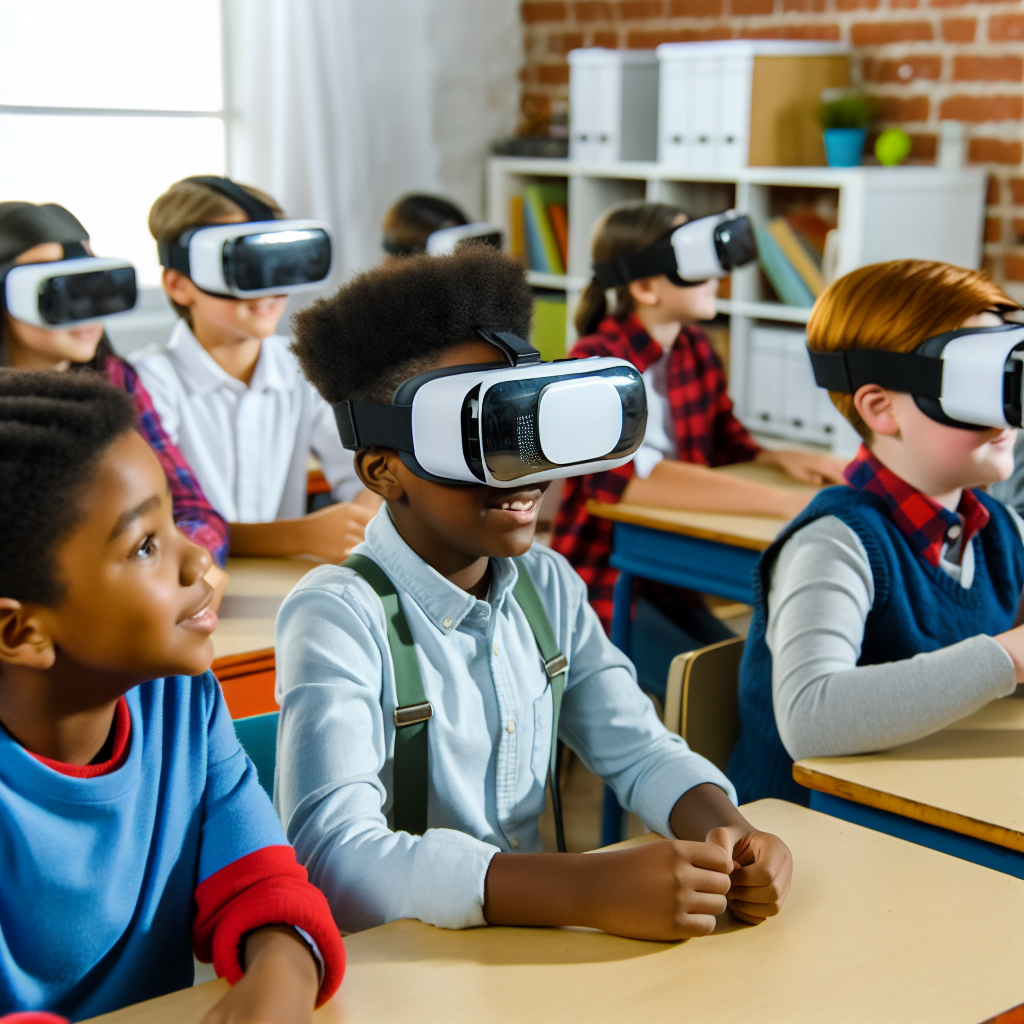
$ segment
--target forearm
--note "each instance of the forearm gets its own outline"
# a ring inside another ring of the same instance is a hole
[[[670,816],[670,826],[677,839],[703,842],[712,829],[724,827],[737,827],[748,830],[752,827],[730,800],[726,793],[717,785],[709,782],[692,788],[682,795],[674,806]]]
[[[633,478],[622,495],[622,502],[687,510],[775,516],[782,518],[791,518],[800,512],[807,502],[807,497],[798,492],[745,480],[715,472],[704,466],[672,460],[662,460],[647,479]]]
[[[595,916],[595,886],[598,880],[594,873],[605,866],[596,862],[596,858],[582,854],[512,854],[498,853],[491,859],[485,882],[483,915],[489,925],[600,927]]]
[[[302,519],[283,519],[270,522],[256,523],[232,523],[230,527],[230,553],[235,556],[262,557],[291,557],[306,553],[305,540],[305,527]]]

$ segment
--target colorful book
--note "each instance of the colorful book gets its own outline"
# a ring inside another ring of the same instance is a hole
[[[525,264],[528,262],[528,257],[525,232],[523,201],[522,196],[513,196],[509,201],[509,251],[511,255]]]
[[[564,293],[554,293],[542,291],[535,293],[535,301],[531,342],[540,353],[543,361],[549,361],[566,358],[566,301]]]
[[[564,267],[568,267],[568,234],[567,211],[566,206],[561,203],[553,203],[548,206],[548,213],[558,246]]]
[[[544,186],[530,185],[524,188],[523,195],[528,246],[532,268],[543,272],[560,275],[566,272],[547,210],[548,204]]]
[[[815,299],[823,292],[824,286],[820,267],[820,263],[816,264],[798,236],[784,217],[776,217],[768,223],[767,229],[787,260],[800,277]]]
[[[760,265],[780,300],[785,304],[809,309],[814,303],[814,296],[799,274],[786,258],[772,234],[764,228],[755,228]]]

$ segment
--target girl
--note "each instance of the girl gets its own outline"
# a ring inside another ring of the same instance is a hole
[[[139,431],[154,450],[168,479],[173,500],[173,515],[178,526],[190,539],[209,550],[216,562],[206,577],[220,596],[228,578],[222,569],[228,550],[228,527],[226,521],[210,506],[185,459],[163,431],[149,395],[130,366],[113,352],[101,323],[90,323],[63,330],[49,330],[17,320],[4,307],[0,319],[0,364],[16,369],[93,370],[130,395],[136,411]],[[56,204],[37,205],[25,202],[0,202],[0,304],[4,293],[2,283],[12,266],[59,261],[88,246],[89,234],[71,212]]]
[[[415,193],[404,196],[394,203],[385,216],[382,227],[382,247],[389,256],[407,256],[425,252],[427,239],[435,231],[469,223],[467,216],[460,208],[450,201],[441,197]]]
[[[572,357],[613,356],[628,359],[644,374],[648,404],[647,436],[633,463],[616,470],[567,480],[551,546],[567,557],[588,585],[590,600],[606,628],[610,630],[613,589],[618,573],[609,566],[612,523],[587,514],[586,501],[627,502],[664,507],[793,517],[806,501],[798,494],[709,472],[710,467],[749,461],[777,466],[799,481],[811,484],[842,481],[842,462],[831,455],[761,449],[733,414],[722,367],[699,323],[716,316],[717,279],[681,288],[662,275],[639,279],[614,290],[611,310],[605,292],[593,278],[580,299],[576,322],[580,338],[570,353]],[[611,209],[595,226],[591,254],[595,265],[639,253],[664,243],[672,230],[689,219],[678,207],[655,203],[631,203]],[[677,650],[689,650],[727,638],[731,633],[713,617],[697,594],[644,580],[639,586],[647,615],[652,605],[663,629],[675,627]],[[659,669],[643,683],[656,691],[664,688],[665,675]]]

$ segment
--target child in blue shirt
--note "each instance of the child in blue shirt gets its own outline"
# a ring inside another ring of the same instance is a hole
[[[300,1024],[337,988],[344,968],[344,949],[322,895],[308,882],[236,737],[217,683],[209,671],[216,616],[210,607],[213,591],[203,578],[212,556],[176,530],[167,480],[154,453],[137,432],[131,398],[90,373],[0,370],[0,1013],[43,1009],[80,1020],[187,986],[193,981],[193,951],[235,985],[210,1013],[220,1024],[249,1021]]]
[[[754,923],[778,912],[790,884],[791,856],[780,839],[758,831],[735,809],[730,781],[661,724],[628,659],[611,645],[586,598],[586,586],[562,556],[532,544],[543,484],[516,489],[445,485],[412,472],[394,448],[365,447],[355,453],[355,467],[365,487],[385,499],[358,549],[390,577],[410,631],[431,717],[427,724],[426,826],[421,835],[395,829],[394,790],[396,685],[382,601],[353,569],[323,565],[306,576],[279,610],[276,640],[280,718],[275,798],[290,838],[344,930],[357,930],[407,916],[451,928],[490,924],[591,926],[629,936],[670,939],[709,933],[728,903],[741,919]],[[483,326],[528,337],[533,299],[520,265],[501,253],[472,245],[446,257],[408,256],[362,275],[297,316],[295,351],[304,370],[326,400],[389,403],[400,382],[436,368],[499,362],[501,354],[476,333]],[[512,592],[520,572],[529,574],[568,666],[558,733],[651,829],[678,840],[593,856],[543,853],[539,830],[552,737],[552,697],[528,617]]]

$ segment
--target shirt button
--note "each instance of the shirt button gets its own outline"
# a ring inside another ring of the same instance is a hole
[[[955,540],[960,537],[963,528],[959,525],[955,524],[948,528],[947,533],[947,537],[951,540]]]
[[[511,847],[515,850],[519,848],[520,842],[518,836],[511,836],[509,842]]]
[[[508,734],[513,734],[516,730],[516,724],[514,720],[508,720],[506,727]]]
[[[442,625],[445,630],[451,630],[453,623],[453,619],[449,616],[442,619]]]
[[[499,656],[499,648],[496,642],[493,646],[493,653],[495,657]]]

